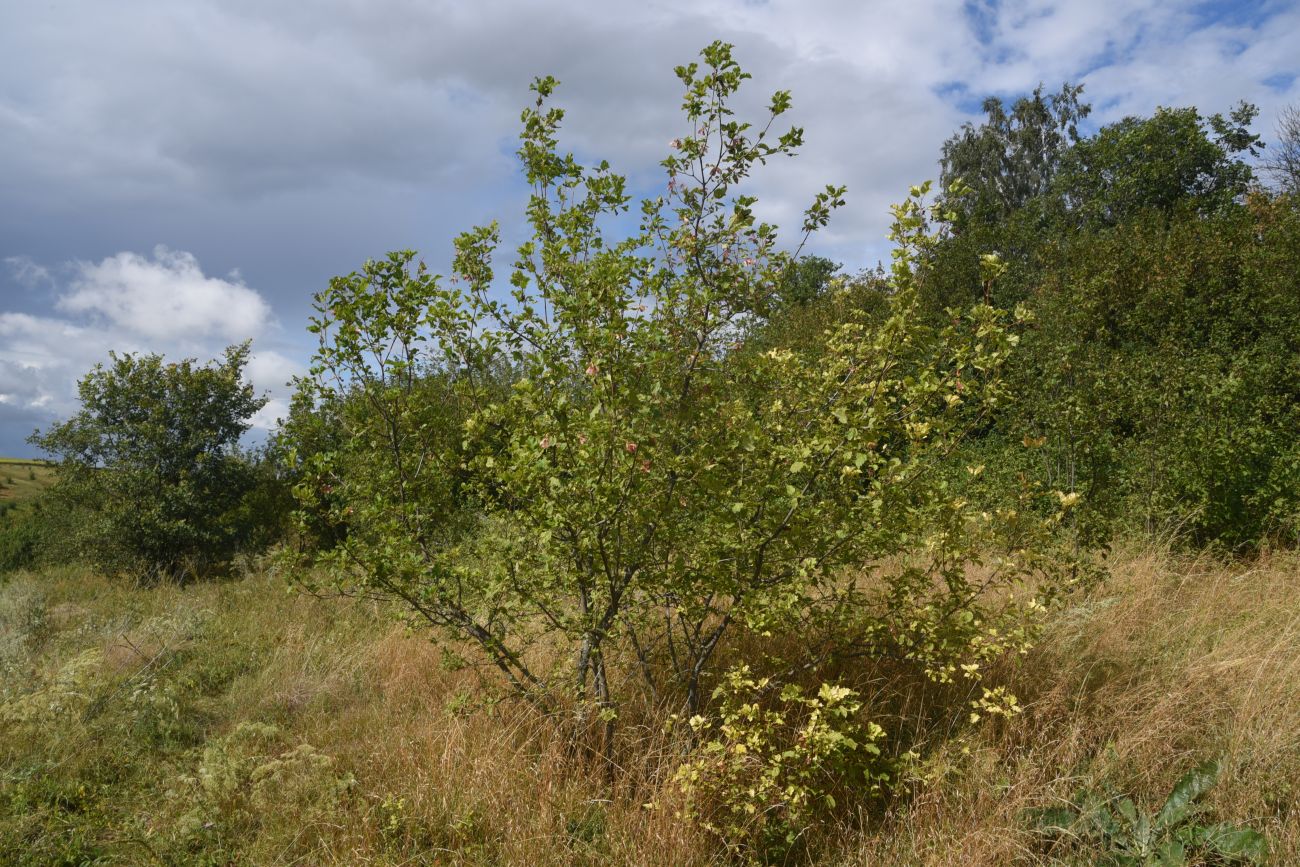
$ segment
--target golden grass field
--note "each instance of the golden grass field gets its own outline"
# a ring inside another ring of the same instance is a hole
[[[612,776],[572,764],[549,726],[512,702],[492,703],[476,670],[449,664],[450,655],[373,603],[318,599],[289,589],[284,580],[257,570],[225,582],[137,590],[74,568],[17,575],[0,589],[0,864],[723,864],[716,845],[673,817],[673,790],[666,783],[678,758],[647,725],[629,763]],[[1275,864],[1300,864],[1300,555],[1276,552],[1242,564],[1131,548],[1112,557],[1110,580],[1057,612],[1042,644],[999,674],[1021,697],[1026,712],[994,727],[960,727],[964,706],[928,708],[930,752],[906,795],[888,805],[864,804],[812,839],[812,858],[824,864],[1052,864],[1023,815],[1104,781],[1153,810],[1181,772],[1207,757],[1223,756],[1227,772],[1207,800],[1213,818],[1247,823],[1268,834]]]

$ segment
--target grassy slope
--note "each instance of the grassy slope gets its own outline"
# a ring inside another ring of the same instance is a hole
[[[31,564],[33,550],[41,531],[35,511],[40,509],[39,496],[54,483],[54,467],[40,461],[0,458],[0,582],[8,571]]]
[[[261,573],[222,584],[143,590],[114,586],[79,570],[17,577],[0,592],[0,863],[253,864],[611,863],[684,864],[713,861],[712,849],[663,810],[645,810],[641,804],[661,795],[666,762],[629,770],[611,790],[604,779],[569,769],[543,731],[510,706],[482,704],[479,678],[369,604],[314,600]],[[1208,799],[1218,818],[1249,822],[1269,833],[1278,863],[1300,863],[1300,555],[1271,555],[1246,568],[1138,552],[1118,557],[1110,585],[1058,615],[1050,640],[1006,673],[1029,708],[1008,724],[963,733],[938,752],[912,797],[881,817],[832,832],[818,849],[824,863],[995,864],[1042,861],[1020,815],[1103,778],[1153,806],[1182,771],[1209,755],[1226,755],[1229,772]]]
[[[0,502],[18,502],[30,499],[41,493],[53,483],[53,469],[44,462],[9,458],[0,458]]]

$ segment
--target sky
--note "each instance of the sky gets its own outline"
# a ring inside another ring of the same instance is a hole
[[[454,235],[474,225],[500,219],[508,250],[520,238],[526,188],[514,156],[519,117],[534,76],[552,74],[562,82],[556,102],[567,111],[562,144],[587,160],[608,159],[640,195],[658,194],[670,140],[682,134],[680,86],[672,71],[716,38],[732,42],[741,65],[753,74],[740,103],[758,109],[777,88],[793,91],[791,121],[806,130],[800,158],[773,165],[756,187],[759,216],[793,228],[814,193],[830,182],[848,186],[848,203],[807,249],[858,270],[887,255],[888,206],[920,180],[937,176],[940,145],[992,95],[1015,98],[1041,83],[1083,82],[1094,126],[1166,105],[1225,112],[1243,98],[1261,107],[1255,130],[1270,139],[1279,110],[1300,100],[1300,2],[1181,2],[1177,0],[908,0],[637,0],[460,0],[114,0],[0,0],[0,456],[31,456],[26,435],[76,411],[76,381],[112,350],[211,359],[232,343],[253,339],[249,379],[272,399],[254,424],[263,433],[284,413],[288,379],[304,370],[313,348],[305,329],[313,292],[390,249],[418,249],[435,272],[446,272]]]

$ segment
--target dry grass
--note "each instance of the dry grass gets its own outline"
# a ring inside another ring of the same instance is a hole
[[[1112,578],[1089,598],[1063,612],[1036,651],[1005,675],[1027,706],[1026,712],[999,731],[954,743],[931,760],[934,780],[884,822],[844,846],[835,859],[846,863],[971,864],[1043,863],[1023,814],[1028,810],[1061,802],[1082,787],[1094,787],[1104,781],[1155,810],[1179,775],[1206,758],[1224,756],[1227,771],[1206,801],[1217,818],[1250,824],[1268,835],[1276,864],[1300,863],[1300,557],[1293,553],[1271,553],[1248,565],[1227,565],[1209,558],[1185,559],[1148,550],[1115,556]]]
[[[81,686],[94,713],[56,717],[27,728],[0,721],[0,825],[0,862],[44,864],[71,853],[107,863],[248,864],[717,864],[717,849],[665,809],[647,810],[645,801],[671,798],[663,783],[676,755],[651,726],[627,731],[626,768],[612,779],[567,757],[549,724],[497,695],[489,674],[451,664],[444,652],[372,604],[320,600],[286,592],[282,582],[260,574],[223,584],[141,590],[113,586],[81,572],[64,571],[0,586],[0,631],[11,630],[4,671],[10,698],[50,687],[74,660],[92,660],[97,679]],[[884,815],[862,815],[818,838],[817,861],[838,864],[997,864],[1043,862],[1022,815],[1103,779],[1154,806],[1183,770],[1210,756],[1224,755],[1229,770],[1208,801],[1217,816],[1267,830],[1280,865],[1300,860],[1300,556],[1274,553],[1246,566],[1133,551],[1114,557],[1112,581],[1061,614],[1041,647],[1001,673],[1025,700],[1027,712],[999,729],[962,730],[963,705],[926,710],[933,750],[917,774],[925,779]],[[175,701],[176,730],[150,728],[134,692],[147,677]],[[228,769],[231,785],[204,790],[195,779]],[[239,734],[248,723],[275,726],[245,743]]]

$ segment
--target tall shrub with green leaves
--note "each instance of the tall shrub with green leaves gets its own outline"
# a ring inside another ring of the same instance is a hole
[[[1259,109],[1243,101],[1225,117],[1219,113],[1204,117],[1194,107],[1158,108],[1150,118],[1128,117],[1102,128],[1096,135],[1079,141],[1064,156],[1052,189],[1074,224],[1118,224],[1152,211],[1168,215],[1189,205],[1202,213],[1212,213],[1228,207],[1246,193],[1254,174],[1242,155],[1257,156],[1261,147],[1259,137],[1248,130]]]
[[[704,706],[718,649],[737,631],[802,634],[801,649],[766,666],[807,671],[833,659],[886,654],[910,660],[938,680],[976,673],[984,660],[1024,641],[1034,594],[1011,593],[1032,565],[1033,548],[1023,544],[973,570],[997,516],[979,513],[945,490],[933,467],[1004,394],[998,375],[1014,343],[992,307],[980,306],[942,328],[927,327],[915,313],[918,256],[934,242],[924,188],[895,210],[897,250],[888,279],[887,310],[849,310],[816,347],[746,344],[747,327],[784,285],[793,259],[778,246],[776,227],[757,221],[745,184],[768,160],[793,155],[803,132],[772,132],[791,99],[778,91],[758,125],[735,117],[731,100],[747,78],[725,44],[715,43],[677,73],[684,86],[685,133],[671,144],[663,193],[641,202],[639,228],[619,238],[606,233],[633,207],[624,180],[604,163],[587,169],[558,147],[562,110],[549,105],[556,81],[535,81],[536,104],[524,111],[520,158],[533,191],[525,213],[533,231],[505,271],[512,297],[499,298],[496,224],[460,235],[451,280],[431,276],[409,251],[369,264],[321,292],[312,329],[321,339],[305,398],[342,407],[343,437],[313,458],[298,491],[307,521],[322,508],[349,529],[336,548],[317,556],[314,574],[347,592],[400,599],[417,619],[475,643],[520,693],[548,708],[575,700],[581,716],[613,723],[621,699],[634,690],[695,712]],[[823,226],[842,201],[843,188],[829,187],[814,198],[801,227],[804,238]],[[876,581],[852,581],[846,574],[884,560],[894,565]]]
[[[1296,390],[1295,224],[1284,201],[1252,189],[1252,169],[1243,157],[1258,154],[1259,138],[1248,129],[1257,111],[1244,102],[1228,113],[1204,116],[1194,108],[1158,109],[1151,117],[1129,117],[1084,138],[1056,136],[1049,161],[1027,162],[1003,147],[1013,126],[995,110],[981,127],[964,129],[944,146],[945,177],[971,189],[950,199],[957,226],[924,261],[923,302],[926,314],[938,322],[975,296],[1008,310],[1022,304],[1032,315],[1008,378],[1015,400],[959,454],[951,473],[963,491],[984,502],[1004,502],[1026,480],[1082,496],[1071,523],[1081,543],[1101,543],[1126,529],[1181,533],[1194,543],[1248,548],[1267,537],[1294,539],[1297,525]],[[1013,174],[1033,167],[1037,193],[999,211],[980,205]],[[1006,267],[989,276],[980,272],[991,249]],[[972,464],[987,468],[971,485],[963,468]],[[1051,120],[1039,107],[1037,124]],[[1027,110],[1042,100],[1021,100]]]
[[[113,355],[109,366],[98,365],[79,382],[80,411],[71,418],[29,438],[30,442],[56,457],[58,482],[45,497],[45,510],[70,531],[65,541],[103,570],[147,580],[182,579],[205,573],[230,558],[250,530],[238,513],[255,480],[249,463],[237,453],[238,441],[265,402],[241,376],[250,351],[247,343],[227,349],[223,360],[201,366],[191,359],[169,364],[159,355]]]
[[[1300,220],[1283,204],[1260,199],[1251,208],[1239,207],[1211,217],[1183,213],[1170,223],[1158,213],[1121,227],[1080,235],[1060,247],[1036,301],[1041,325],[1025,340],[1024,367],[1015,377],[1026,395],[1018,410],[1021,426],[1047,438],[1048,469],[1069,475],[1060,486],[1079,490],[1117,517],[1139,519],[1150,529],[1182,528],[1197,544],[1218,543],[1233,548],[1250,545],[1271,534],[1293,535],[1300,510],[1300,300],[1297,278]]]

